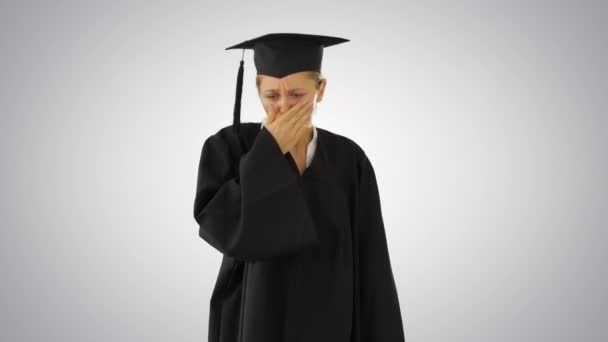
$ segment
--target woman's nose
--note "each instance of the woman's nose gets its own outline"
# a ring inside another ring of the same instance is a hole
[[[287,99],[283,97],[282,99],[278,101],[277,105],[279,106],[281,113],[284,113],[288,111],[295,103],[295,102],[289,99]]]

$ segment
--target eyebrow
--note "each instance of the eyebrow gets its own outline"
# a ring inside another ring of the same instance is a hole
[[[264,92],[278,92],[278,89],[266,89],[268,90],[264,90]],[[306,90],[303,88],[296,88],[288,90],[290,92],[292,92],[298,90]]]

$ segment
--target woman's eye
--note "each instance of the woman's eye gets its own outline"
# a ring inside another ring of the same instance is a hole
[[[304,96],[304,94],[293,94],[294,97],[298,98]],[[272,96],[266,96],[267,99],[274,99],[278,96],[274,95],[270,95]]]

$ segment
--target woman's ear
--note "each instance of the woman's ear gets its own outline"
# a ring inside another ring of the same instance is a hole
[[[327,79],[323,79],[321,83],[321,85],[319,89],[319,93],[317,97],[317,102],[321,102],[323,97],[327,81]]]

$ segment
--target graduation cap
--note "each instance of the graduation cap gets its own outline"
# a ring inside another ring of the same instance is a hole
[[[264,75],[281,78],[290,74],[303,71],[321,71],[323,48],[350,41],[343,38],[319,35],[292,33],[271,33],[231,46],[225,49],[243,49],[244,56],[244,49],[254,49],[254,61],[258,75]],[[233,128],[238,134],[240,123],[240,115],[244,62],[242,57],[238,72],[235,103],[234,107]]]

